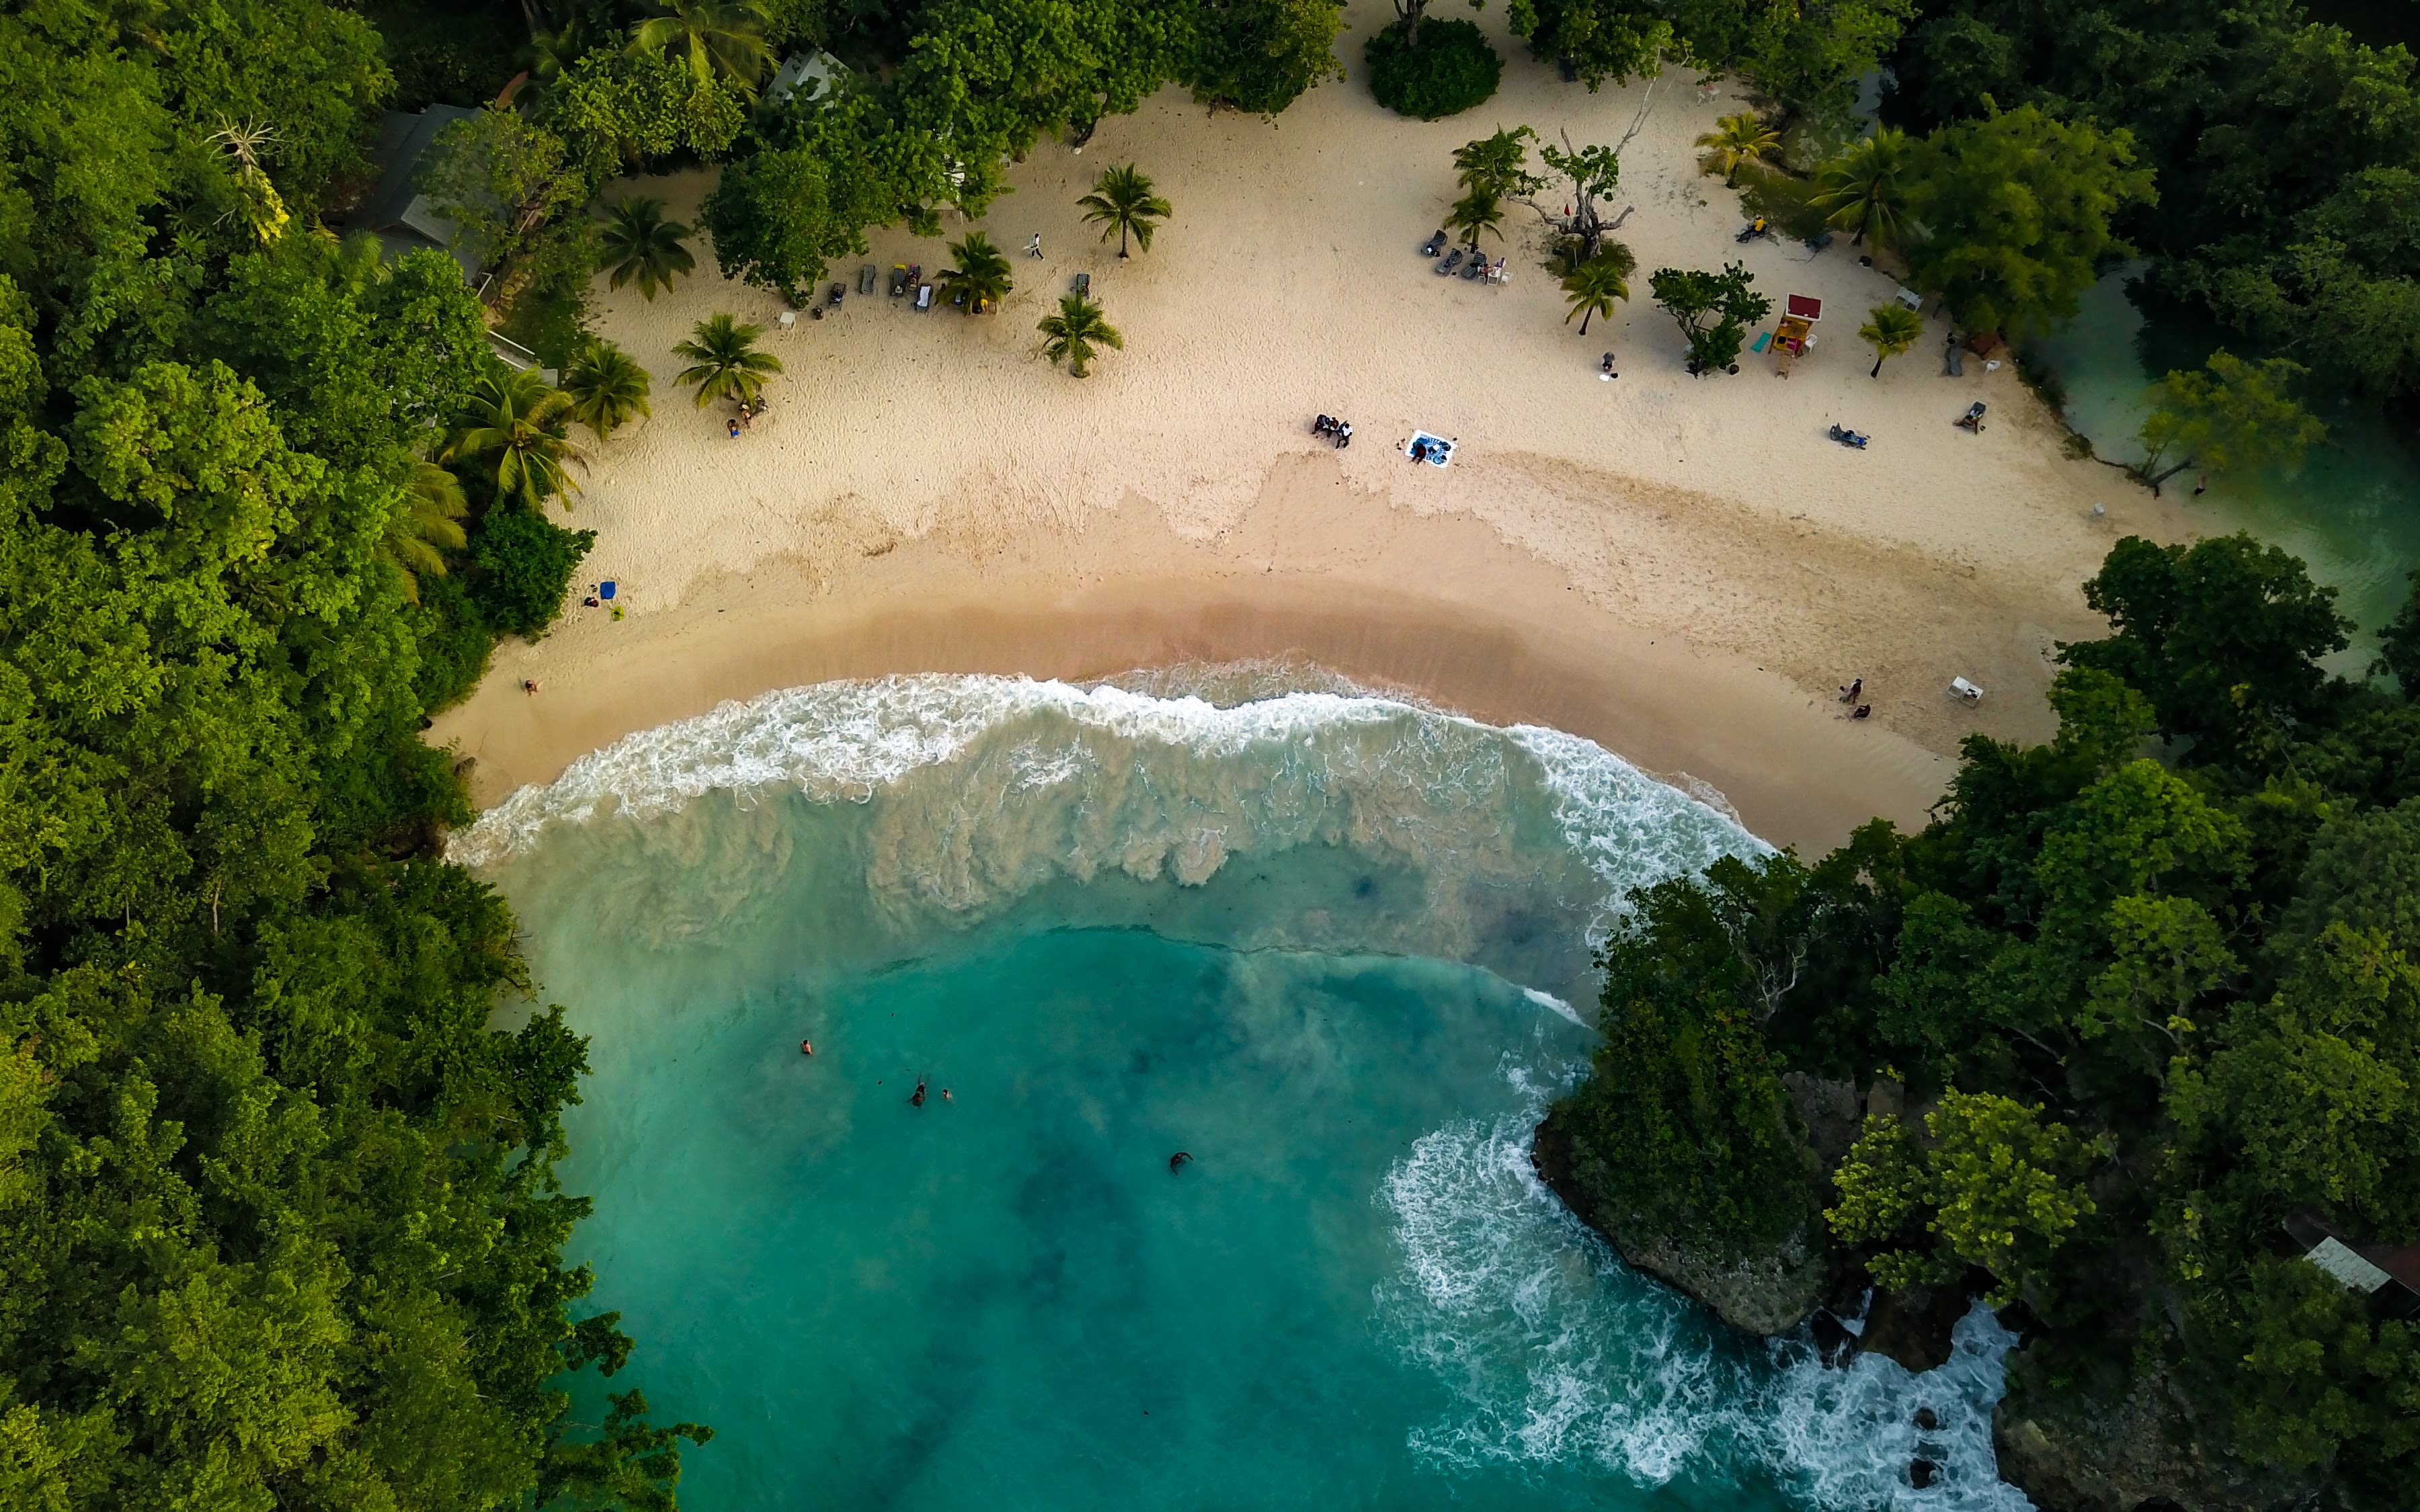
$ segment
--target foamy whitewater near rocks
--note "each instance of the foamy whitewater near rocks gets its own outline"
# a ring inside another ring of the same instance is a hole
[[[567,1180],[597,1202],[574,1246],[642,1346],[630,1376],[660,1412],[716,1424],[683,1489],[723,1508],[791,1506],[808,1465],[824,1505],[1622,1507],[1670,1497],[1755,1507],[2022,1507],[1996,1478],[1987,1427],[2009,1337],[1978,1313],[1949,1366],[1918,1378],[1872,1357],[1828,1372],[1804,1340],[1749,1343],[1622,1264],[1537,1182],[1526,1149],[1545,1103],[1586,1066],[1593,990],[1587,940],[1627,889],[1760,844],[1721,813],[1585,742],[1544,729],[1501,730],[1334,684],[1272,689],[1264,675],[1202,668],[1090,687],[984,677],[918,677],[790,690],[625,741],[492,811],[455,843],[520,909],[545,991],[593,1041]],[[1942,1468],[1921,1493],[1905,1473],[1919,1454]]]

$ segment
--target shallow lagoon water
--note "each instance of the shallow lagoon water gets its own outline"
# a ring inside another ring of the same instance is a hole
[[[1452,719],[1290,671],[1196,671],[1118,689],[935,676],[792,691],[629,740],[500,809],[457,844],[513,898],[544,990],[593,1041],[566,1183],[597,1202],[572,1246],[641,1348],[615,1387],[644,1387],[659,1417],[709,1421],[719,1437],[687,1455],[683,1497],[694,1507],[2023,1506],[1994,1477],[1987,1425],[2008,1337],[1978,1311],[1950,1365],[1919,1379],[1881,1359],[1827,1371],[1804,1340],[1747,1341],[1627,1269],[1538,1185],[1526,1162],[1529,1129],[1590,1053],[1588,939],[1621,889],[1758,845],[1724,815],[1569,735]],[[1945,1466],[1926,1492],[1903,1478],[1918,1451]]]

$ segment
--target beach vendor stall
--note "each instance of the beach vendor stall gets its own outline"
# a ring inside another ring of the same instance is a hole
[[[1815,344],[1811,328],[1821,317],[1822,302],[1819,299],[1792,294],[1787,297],[1784,317],[1780,322],[1773,343],[1776,375],[1786,378],[1799,357]]]

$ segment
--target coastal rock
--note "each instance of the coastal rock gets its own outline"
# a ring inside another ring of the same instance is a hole
[[[1886,1355],[1913,1373],[1921,1373],[1943,1365],[1951,1356],[1953,1330],[1969,1306],[1968,1295],[1959,1288],[1915,1286],[1892,1290],[1877,1290],[1867,1312],[1864,1331],[1857,1340],[1860,1350]]]
[[[1822,1300],[1828,1279],[1826,1257],[1820,1243],[1810,1243],[1803,1227],[1770,1253],[1742,1257],[1713,1255],[1695,1250],[1668,1235],[1628,1235],[1592,1211],[1571,1177],[1568,1143],[1542,1123],[1533,1140],[1532,1164],[1544,1182],[1584,1222],[1608,1239],[1628,1264],[1712,1308],[1727,1325],[1759,1336],[1785,1332],[1808,1316]]]
[[[2029,1414],[2005,1399],[1993,1414],[1993,1439],[2001,1478],[2023,1491],[2041,1512],[2132,1512],[2147,1504],[2165,1504],[2200,1512],[2279,1512],[2311,1504],[2321,1489],[2317,1476],[2295,1476],[2256,1469],[2207,1449],[2162,1375],[2143,1378],[2116,1408],[2075,1419]]]
[[[1859,1099],[1854,1083],[1819,1078],[1792,1070],[1779,1078],[1806,1128],[1807,1142],[1827,1172],[1843,1159],[1859,1134],[1861,1123]]]
[[[1607,1234],[1629,1264],[1709,1306],[1730,1326],[1750,1335],[1770,1335],[1790,1330],[1812,1312],[1820,1302],[1827,1277],[1825,1259],[1801,1228],[1772,1252],[1738,1259],[1698,1252],[1667,1235],[1637,1242],[1614,1231]]]

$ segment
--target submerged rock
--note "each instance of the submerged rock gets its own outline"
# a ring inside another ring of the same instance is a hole
[[[2318,1475],[2292,1475],[2256,1468],[2202,1447],[2200,1436],[2162,1374],[2140,1378],[2123,1401],[2088,1416],[2035,1416],[2005,1398],[1993,1415],[1993,1435],[2001,1478],[2024,1492],[2042,1512],[2130,1512],[2148,1504],[2167,1504],[2199,1512],[2280,1512],[2310,1504],[2321,1489]]]
[[[1582,1220],[1611,1242],[1628,1264],[1710,1307],[1727,1325],[1760,1336],[1786,1332],[1811,1314],[1823,1299],[1828,1280],[1827,1259],[1819,1241],[1812,1243],[1803,1227],[1770,1252],[1744,1257],[1714,1254],[1695,1249],[1668,1235],[1632,1235],[1593,1211],[1572,1176],[1568,1142],[1543,1122],[1532,1143],[1532,1164],[1544,1182]]]

